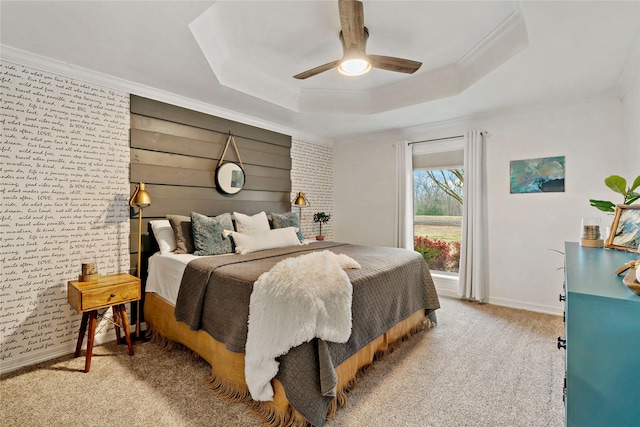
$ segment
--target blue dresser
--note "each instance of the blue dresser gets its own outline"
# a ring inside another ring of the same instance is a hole
[[[621,251],[581,247],[576,243],[565,243],[565,276],[565,342],[559,338],[558,346],[566,345],[566,357],[565,424],[570,427],[585,427],[589,426],[606,427],[640,427],[640,298],[623,284],[622,277],[614,275],[616,270],[630,260],[638,259],[638,254]]]

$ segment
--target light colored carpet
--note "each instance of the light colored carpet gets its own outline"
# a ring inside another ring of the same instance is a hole
[[[489,305],[481,305],[441,297],[442,308],[438,312],[438,326],[417,335],[371,368],[351,394],[347,405],[326,423],[326,427],[380,426],[563,426],[562,388],[564,375],[564,353],[556,349],[556,337],[563,334],[563,323],[560,317]],[[261,426],[259,419],[242,403],[230,403],[210,393],[201,382],[209,373],[208,363],[195,359],[188,350],[165,351],[150,343],[135,346],[135,356],[129,358],[125,347],[111,343],[95,348],[90,374],[83,373],[84,358],[64,357],[3,375],[0,382],[1,426],[87,426],[121,423],[131,426]]]

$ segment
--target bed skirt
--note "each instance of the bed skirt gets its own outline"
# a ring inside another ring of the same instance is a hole
[[[292,407],[287,399],[283,386],[277,379],[273,379],[274,401],[258,402],[252,400],[247,387],[244,374],[244,353],[235,353],[227,350],[224,344],[214,339],[206,332],[201,330],[193,331],[184,323],[175,320],[174,306],[156,294],[148,293],[145,295],[144,316],[147,326],[152,332],[155,340],[165,344],[176,343],[189,348],[211,365],[212,375],[207,380],[208,386],[214,393],[234,401],[247,403],[254,412],[258,414],[266,425],[275,427],[292,426],[310,426],[305,418]],[[331,418],[337,409],[345,405],[347,392],[355,386],[361,373],[377,359],[393,350],[404,339],[421,330],[429,329],[436,323],[427,317],[424,310],[419,310],[408,318],[400,322],[353,355],[335,368],[338,379],[337,396],[329,407],[327,417]]]

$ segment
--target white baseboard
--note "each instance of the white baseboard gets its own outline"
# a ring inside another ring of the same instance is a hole
[[[0,366],[0,374],[4,374],[18,369],[27,366],[33,365],[60,357],[69,355],[75,353],[76,341],[37,352],[31,352],[23,356],[13,357],[8,361],[1,361]],[[94,346],[104,344],[108,342],[115,341],[115,334],[112,326],[95,335]],[[147,330],[144,321],[141,325],[141,331]],[[83,349],[86,349],[86,336],[83,345]],[[84,358],[84,354],[80,357]]]
[[[490,297],[487,302],[491,304],[508,307],[549,314],[562,316],[564,311],[563,307],[559,307],[536,304],[510,299]],[[432,273],[432,276],[438,295],[446,297],[459,298],[458,289],[458,285],[459,281],[457,276],[453,276],[444,274]]]
[[[513,308],[515,308],[542,313],[555,315],[562,316],[565,310],[561,307],[558,307],[536,304],[503,298],[492,298],[490,297],[488,302],[491,304]]]
[[[0,367],[0,374],[2,374],[16,370],[23,367],[33,365],[53,359],[71,354],[75,352],[76,343],[74,342],[37,352],[31,352],[24,356],[12,357],[10,361],[7,362],[3,361]],[[113,331],[109,333],[101,333],[100,335],[96,335],[94,345],[99,345],[114,340]],[[86,348],[86,342],[82,348]]]

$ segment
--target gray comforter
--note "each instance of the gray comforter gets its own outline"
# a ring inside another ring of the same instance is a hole
[[[292,349],[279,359],[280,365],[276,378],[281,381],[291,404],[314,426],[323,426],[327,409],[334,396],[337,380],[334,368],[394,325],[423,308],[433,321],[439,302],[427,265],[419,253],[403,249],[350,245],[331,242],[319,242],[311,245],[268,250],[248,254],[198,258],[189,263],[182,279],[175,310],[176,319],[186,323],[193,330],[203,329],[233,352],[243,352],[246,339],[250,297],[254,283],[262,273],[268,271],[278,262],[286,258],[320,250],[329,250],[337,254],[346,254],[358,262],[363,268],[346,271],[353,286],[352,317],[352,335],[346,343],[338,344],[315,339]],[[304,271],[300,280],[304,282]]]

